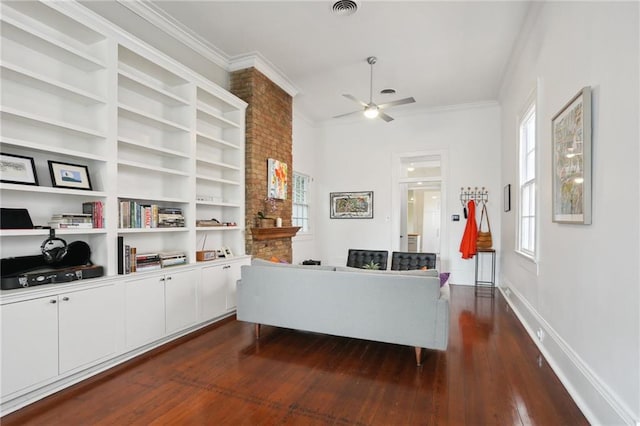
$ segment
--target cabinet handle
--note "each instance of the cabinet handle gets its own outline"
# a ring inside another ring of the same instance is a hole
[[[232,266],[228,265],[226,265],[222,267],[224,268],[222,269],[228,269]]]
[[[163,277],[162,278],[161,277],[159,281],[161,282],[164,282],[165,280],[165,278]]]
[[[52,304],[56,304],[57,302],[57,300],[53,299],[51,299],[49,303]]]
[[[170,276],[165,279],[167,280],[172,280],[172,277]]]
[[[69,297],[63,297],[63,299],[61,300],[65,301],[69,301],[70,300]]]

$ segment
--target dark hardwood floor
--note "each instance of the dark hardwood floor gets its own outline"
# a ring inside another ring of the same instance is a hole
[[[427,351],[422,367],[416,367],[414,349],[410,347],[316,334],[263,326],[261,339],[255,342],[252,325],[232,320],[128,363],[1,418],[2,425],[162,425],[173,424],[200,425],[327,425],[584,425],[588,423],[548,365],[539,359],[539,351],[497,291],[495,298],[475,297],[472,287],[452,286],[449,347],[446,352]]]

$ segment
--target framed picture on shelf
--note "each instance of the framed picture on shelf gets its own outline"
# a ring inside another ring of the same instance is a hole
[[[92,187],[87,166],[83,165],[72,164],[59,162],[49,160],[48,163],[51,176],[52,184],[55,187],[68,188],[86,190],[92,190]]]
[[[552,195],[553,223],[591,224],[591,92],[589,87],[583,87],[552,119],[552,144],[553,160]]]
[[[34,159],[31,157],[16,155],[12,154],[0,153],[0,182],[28,185],[38,185],[38,181],[35,166]]]
[[[330,193],[330,219],[373,219],[373,191],[362,191],[360,192],[340,192]]]

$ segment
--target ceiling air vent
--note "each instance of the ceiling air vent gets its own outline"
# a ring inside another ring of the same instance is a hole
[[[339,16],[346,16],[354,14],[357,10],[358,7],[356,1],[350,0],[340,0],[333,3],[332,9],[335,14]]]

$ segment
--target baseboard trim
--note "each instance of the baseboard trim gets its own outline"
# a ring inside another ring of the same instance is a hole
[[[503,286],[498,288],[507,302],[534,342],[549,365],[567,390],[587,419],[591,424],[614,425],[633,425],[640,426],[640,419],[635,419],[632,413],[582,360],[521,294],[511,284],[508,280],[503,279]],[[543,333],[543,337],[539,338],[537,333],[540,329]]]

